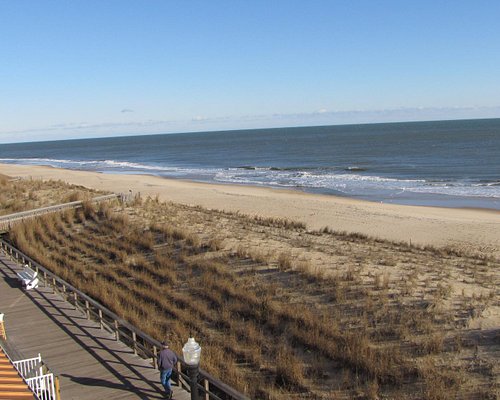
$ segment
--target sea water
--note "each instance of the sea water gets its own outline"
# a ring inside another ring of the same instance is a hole
[[[479,207],[500,209],[500,119],[466,120],[287,128],[172,134],[10,144],[0,145],[0,162],[39,165],[112,173],[137,174],[151,174],[163,177],[188,179],[198,181],[289,188],[310,192],[345,196],[381,202],[452,207]]]

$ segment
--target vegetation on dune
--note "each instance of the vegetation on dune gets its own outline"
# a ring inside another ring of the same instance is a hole
[[[479,334],[476,328],[485,309],[500,306],[498,260],[452,248],[434,248],[391,242],[327,228],[309,232],[304,224],[283,219],[257,217],[162,202],[157,199],[135,197],[129,205],[85,204],[83,208],[37,218],[18,225],[9,233],[9,239],[25,253],[159,341],[167,336],[178,352],[188,336],[194,335],[203,345],[203,368],[256,399],[375,399],[380,398],[403,399],[494,399],[498,391],[499,363],[494,351],[499,345],[495,331]]]
[[[80,186],[70,185],[62,181],[57,181],[51,180],[45,181],[34,179],[13,179],[0,174],[0,215],[8,214],[62,203],[80,200],[85,200],[100,194],[97,191]]]

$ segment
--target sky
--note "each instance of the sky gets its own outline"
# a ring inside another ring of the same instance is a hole
[[[452,1],[274,0],[223,1],[109,0],[0,0],[0,143],[141,134],[354,123],[500,117],[500,1]]]

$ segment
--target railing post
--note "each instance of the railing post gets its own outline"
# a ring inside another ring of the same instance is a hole
[[[59,377],[56,376],[54,379],[55,387],[56,400],[60,400],[60,386]]]
[[[44,287],[47,287],[47,274],[44,270]]]
[[[56,292],[56,281],[55,277],[52,278],[53,291],[54,295]]]
[[[77,296],[78,296],[76,292],[73,292],[74,303],[75,309],[75,310],[78,309],[77,302]]]
[[[154,344],[153,346],[153,365],[155,369],[158,369],[157,359],[158,351],[157,347]]]
[[[134,331],[132,331],[133,345],[134,355],[137,355],[137,345],[136,341],[137,337],[136,336],[136,332]]]
[[[42,362],[41,355],[39,352],[38,356],[38,360],[40,363],[39,374],[42,375],[44,374],[44,364]],[[34,365],[31,367],[32,369]],[[34,364],[36,363],[32,363]]]
[[[101,331],[103,328],[103,319],[102,310],[99,308],[98,312],[99,316],[99,321]]]
[[[88,320],[90,320],[90,313],[89,304],[88,300],[85,300],[85,308],[87,319]]]
[[[181,362],[179,361],[177,361],[177,365],[176,365],[178,373],[178,385],[180,388],[184,388],[182,381],[181,372],[182,372],[181,367]]]
[[[119,325],[117,320],[114,320],[115,334],[116,341],[119,341]]]
[[[210,400],[209,397],[210,397],[209,392],[209,381],[206,379],[204,379],[204,384],[205,394],[204,399],[206,400]]]

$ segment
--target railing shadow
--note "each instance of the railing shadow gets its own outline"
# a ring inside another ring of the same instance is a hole
[[[123,384],[119,384],[115,382],[107,380],[95,378],[91,378],[66,374],[61,374],[60,376],[64,377],[80,385],[93,387],[97,386],[116,389],[114,390],[129,392],[133,390],[134,388],[128,385]],[[150,399],[152,398],[149,394],[148,396],[138,393],[139,397],[143,399]],[[153,398],[165,398],[161,395],[158,397]]]

